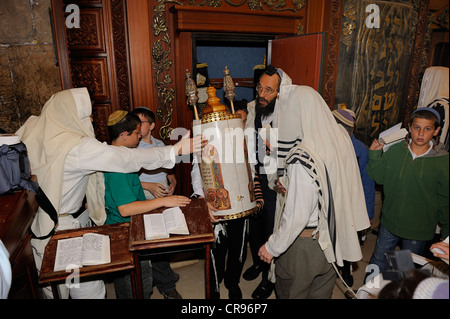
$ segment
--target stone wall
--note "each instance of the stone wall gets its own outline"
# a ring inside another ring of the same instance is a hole
[[[31,115],[38,115],[46,101],[55,93],[61,90],[61,85],[58,66],[56,64],[51,28],[49,9],[51,7],[50,0],[0,0],[0,128],[9,133],[15,132],[26,120]]]

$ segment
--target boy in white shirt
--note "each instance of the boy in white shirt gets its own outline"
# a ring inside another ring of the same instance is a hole
[[[173,195],[176,185],[176,179],[173,172],[164,168],[158,168],[160,169],[151,170],[141,169],[139,177],[147,199],[151,199]],[[131,112],[137,115],[141,121],[141,131],[142,137],[137,148],[147,148],[162,147],[166,146],[162,141],[152,136],[152,133],[155,127],[155,115],[148,107],[138,107]]]
[[[173,195],[176,185],[176,181],[175,174],[170,170],[163,168],[159,168],[154,170],[141,169],[139,176],[144,193],[147,200]],[[176,283],[179,279],[179,275],[172,270],[168,261],[162,257],[154,257],[152,261],[153,282],[165,299],[180,299],[182,298],[176,289]],[[153,137],[152,133],[155,127],[155,115],[148,107],[137,107],[131,113],[137,115],[141,121],[141,131],[142,137],[137,148],[154,148],[167,146],[162,141]]]

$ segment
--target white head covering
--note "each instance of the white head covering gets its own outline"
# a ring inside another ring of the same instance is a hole
[[[31,116],[16,133],[27,147],[32,174],[36,175],[39,184],[57,211],[59,213],[62,195],[62,188],[64,169],[64,164],[67,153],[85,137],[95,137],[94,131],[89,118],[92,110],[90,98],[86,88],[75,88],[56,93],[47,101],[42,110],[40,116]],[[31,228],[34,234],[39,237],[49,234],[55,226],[49,215],[39,208]]]
[[[430,103],[439,98],[449,98],[449,67],[430,67],[426,69],[423,77],[420,92],[418,104],[417,108],[423,107],[427,107]]]
[[[441,129],[439,133],[439,141],[444,144],[448,152],[450,143],[449,138],[449,68],[445,67],[430,67],[426,69],[422,82],[417,109],[420,108],[426,107],[434,109],[439,112],[441,119]]]
[[[337,264],[342,266],[342,260],[353,261],[361,260],[362,256],[357,234],[359,230],[367,229],[370,225],[366,208],[363,189],[356,157],[352,143],[348,134],[343,127],[337,124],[328,106],[318,92],[307,86],[292,85],[292,81],[284,71],[280,88],[279,99],[276,104],[277,114],[274,120],[274,128],[278,128],[278,145],[288,150],[300,142],[316,160],[321,159],[329,176],[334,206],[336,222],[336,245],[334,252]],[[333,261],[333,249],[326,240],[321,240],[319,236],[319,242],[329,262]],[[278,176],[282,176],[284,161],[287,152],[279,149],[278,154]],[[326,183],[326,176],[321,176],[322,182]],[[277,176],[272,175],[270,180],[274,180]],[[324,205],[329,205],[328,200]],[[324,207],[326,212],[329,207]]]

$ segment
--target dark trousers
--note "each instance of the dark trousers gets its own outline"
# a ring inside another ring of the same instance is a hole
[[[116,276],[114,279],[114,286],[117,299],[132,299],[133,297],[130,273],[124,273],[126,274]],[[152,272],[152,268],[148,260],[140,260],[141,276],[142,276],[143,294],[144,298],[150,298],[152,291],[152,283],[153,279]]]
[[[240,278],[245,260],[246,260],[247,250],[245,245],[246,241],[246,237],[245,222],[247,218],[239,218],[239,219],[222,222],[226,233],[220,232],[218,238],[211,249],[211,270],[210,274],[211,292],[220,292],[219,285],[223,279],[224,281],[225,287],[229,288],[239,284]]]
[[[249,216],[249,229],[248,240],[254,265],[258,264],[262,267],[263,271],[262,281],[267,280],[268,273],[270,265],[264,262],[259,258],[258,253],[261,246],[264,245],[267,240],[273,232],[274,223],[276,206],[276,201],[277,193],[268,187],[267,175],[260,175],[260,180],[264,202],[264,208],[255,216]]]
[[[170,263],[166,260],[162,259],[152,258],[151,260],[152,264],[153,282],[153,286],[157,286],[159,292],[169,292],[176,289],[176,279],[175,274],[171,267],[170,268]]]

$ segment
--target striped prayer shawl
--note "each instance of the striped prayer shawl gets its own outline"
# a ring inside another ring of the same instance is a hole
[[[323,249],[327,260],[331,263],[336,261],[335,251],[336,249],[336,220],[333,197],[333,194],[327,170],[319,158],[315,160],[311,154],[313,154],[313,150],[307,150],[306,146],[299,143],[286,153],[284,162],[283,173],[280,180],[287,189],[289,188],[288,182],[289,178],[286,178],[287,166],[290,165],[302,165],[311,177],[316,185],[316,192],[318,196],[319,218],[319,223],[317,229],[319,232],[319,243]],[[282,211],[279,218],[281,217]]]
[[[324,185],[330,185],[326,188],[321,188],[324,193],[323,199],[328,199],[328,189],[332,191],[336,220],[336,247],[335,251],[336,261],[339,266],[343,266],[343,260],[354,261],[360,260],[362,256],[356,231],[368,228],[370,224],[366,208],[363,189],[356,156],[350,138],[345,130],[337,124],[328,106],[318,92],[307,86],[293,85],[288,75],[283,73],[279,96],[277,98],[272,124],[273,131],[277,134],[276,154],[270,154],[274,162],[272,172],[268,176],[269,186],[274,187],[277,179],[284,175],[287,155],[291,149],[301,144],[315,160],[315,163],[324,167],[321,177]],[[255,116],[254,102],[248,105],[247,129],[254,122]],[[331,250],[331,244],[327,241],[319,242],[328,259],[332,257],[325,252]],[[328,212],[328,200],[325,200],[327,205],[324,209]],[[326,177],[328,173],[328,184]]]

